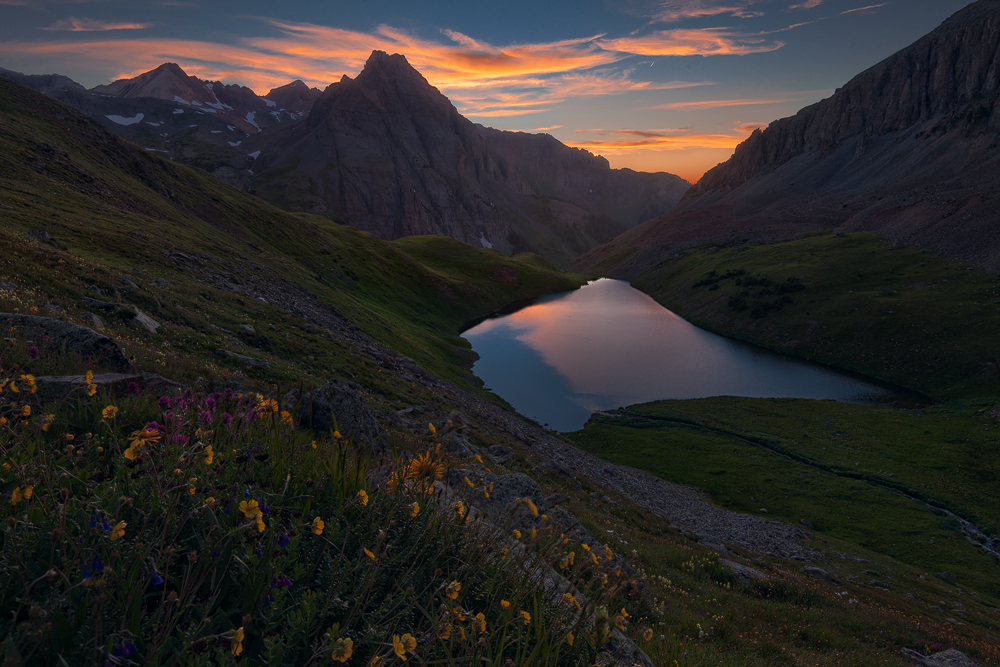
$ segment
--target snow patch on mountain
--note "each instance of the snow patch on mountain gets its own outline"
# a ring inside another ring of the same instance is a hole
[[[117,115],[106,115],[105,117],[109,120],[117,124],[125,126],[132,125],[141,122],[144,117],[144,113],[138,113],[135,117],[128,118]]]
[[[265,103],[268,107],[274,107],[276,106],[276,102],[266,98],[262,98]]]
[[[260,131],[260,126],[256,123],[254,113],[255,112],[251,111],[246,114],[246,121],[252,125]]]

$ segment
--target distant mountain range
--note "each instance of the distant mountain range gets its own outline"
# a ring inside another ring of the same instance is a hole
[[[387,239],[420,234],[442,234],[473,244],[508,252],[535,251],[565,266],[581,253],[674,206],[691,185],[675,175],[611,169],[606,159],[562,144],[549,135],[499,131],[477,125],[461,116],[449,100],[430,84],[401,56],[375,51],[355,80],[346,76],[322,92],[297,80],[260,97],[247,87],[199,80],[170,62],[141,75],[89,90],[60,75],[27,75],[0,69],[0,75],[80,109],[116,134],[171,159],[200,167],[235,186],[254,192],[283,209],[324,214]]]
[[[634,276],[679,250],[696,244],[778,240],[821,229],[878,232],[899,243],[923,246],[1000,272],[1000,0],[979,0],[955,14],[930,34],[854,78],[831,97],[756,132],[738,147],[732,157],[703,176],[676,208],[578,259],[577,268],[599,268],[624,277]]]

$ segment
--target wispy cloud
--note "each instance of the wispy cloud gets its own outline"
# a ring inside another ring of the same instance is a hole
[[[653,56],[686,56],[745,55],[773,51],[783,47],[785,42],[763,40],[760,36],[736,34],[725,28],[709,28],[707,29],[681,29],[658,31],[645,35],[611,39],[602,39],[597,42],[603,49],[638,55]]]
[[[879,4],[873,5],[851,9],[841,12],[841,16],[842,15],[874,9],[886,6],[891,3],[887,2]]]
[[[650,130],[624,129],[595,131],[594,134],[602,138],[589,140],[567,141],[566,145],[601,153],[619,154],[634,151],[655,150],[680,150],[714,148],[732,149],[747,137],[757,126],[748,129],[744,126],[720,132],[702,132],[691,129]]]
[[[806,0],[800,3],[789,6],[789,10],[803,10],[812,9],[820,5],[824,0]]]
[[[694,18],[713,16],[726,15],[742,18],[747,18],[760,15],[760,11],[753,9],[753,5],[759,4],[761,0],[654,0],[647,9],[647,16],[655,23],[672,23]]]
[[[152,23],[116,23],[86,18],[77,18],[71,17],[69,18],[57,21],[50,26],[39,28],[40,30],[53,31],[88,32],[98,32],[118,30],[138,30],[150,27]]]
[[[756,98],[713,100],[703,100],[667,103],[649,108],[655,109],[684,110],[700,110],[749,106],[759,106],[785,104],[791,102],[796,102],[822,99],[825,95],[829,95],[830,91],[804,91],[784,96],[768,98]]]

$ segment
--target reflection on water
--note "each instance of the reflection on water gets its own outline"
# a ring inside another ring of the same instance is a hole
[[[493,390],[523,414],[560,432],[581,429],[591,412],[659,399],[681,399],[725,395],[756,397],[790,397],[870,402],[891,397],[890,391],[841,373],[747,345],[701,330],[659,305],[652,298],[620,281],[600,279],[576,291],[547,297],[510,315],[489,319],[463,333],[481,358],[472,369]]]

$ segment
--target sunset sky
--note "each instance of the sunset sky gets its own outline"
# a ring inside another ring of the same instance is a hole
[[[709,167],[727,159],[735,146],[755,128],[827,96],[858,73],[927,33],[970,0],[576,0],[480,2],[396,0],[200,0],[0,0],[0,66],[30,74],[60,72],[89,87],[146,71],[171,60],[199,78],[246,84],[261,94],[297,78],[322,89],[345,74],[355,77],[373,49],[403,54],[471,120],[502,129],[548,132],[564,142],[606,156],[613,166],[674,172],[694,182]]]

